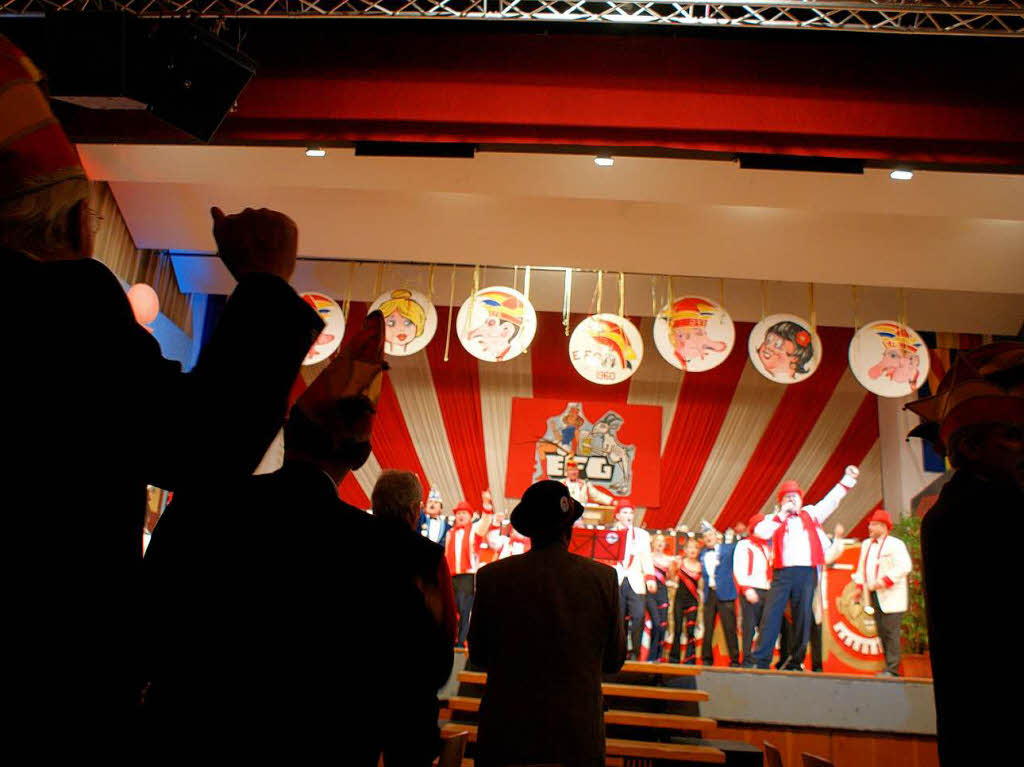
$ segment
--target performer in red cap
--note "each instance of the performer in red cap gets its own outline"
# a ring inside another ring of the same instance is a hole
[[[965,605],[980,621],[1006,613],[1008,604],[1005,587],[979,588],[978,578],[965,577],[959,564],[963,559],[964,531],[983,524],[994,530],[1015,530],[1024,504],[1024,342],[1002,342],[960,352],[933,397],[920,399],[905,406],[924,419],[909,435],[929,440],[956,470],[921,523],[921,545],[929,645],[933,673],[940,762],[945,765],[969,764],[977,755],[978,733],[1008,731],[1018,726],[1015,707],[978,705],[990,692],[990,679],[964,668]],[[1019,562],[1012,556],[985,557],[984,583],[1013,584],[1019,580]],[[1017,663],[1000,667],[1000,679],[1011,689],[1020,689],[1022,673]]]
[[[847,466],[843,478],[821,501],[813,505],[803,505],[803,492],[798,483],[792,480],[784,481],[778,491],[779,512],[760,522],[752,533],[760,538],[773,541],[773,575],[760,626],[760,634],[753,655],[756,667],[768,669],[779,634],[787,601],[792,603],[793,625],[792,650],[784,669],[801,670],[809,639],[813,595],[817,577],[817,569],[825,564],[825,550],[830,545],[821,525],[836,509],[850,488],[855,486],[859,472],[856,466]]]
[[[620,587],[620,612],[624,621],[628,618],[630,622],[630,658],[638,659],[643,632],[645,609],[648,594],[656,595],[657,584],[651,552],[650,534],[645,530],[634,526],[635,509],[629,498],[619,498],[615,504],[615,529],[624,537],[623,560],[616,564]],[[657,610],[651,614],[656,618]]]
[[[865,594],[869,594],[879,637],[882,643],[886,666],[879,676],[898,676],[900,657],[900,628],[903,615],[908,605],[907,578],[912,569],[912,562],[906,546],[902,541],[888,534],[893,526],[889,513],[883,509],[877,509],[871,516],[868,523],[869,538],[862,542],[858,564],[851,580],[863,586]]]
[[[456,646],[463,646],[468,632],[475,591],[475,575],[480,565],[480,551],[482,546],[486,544],[486,537],[490,527],[493,508],[489,491],[483,491],[482,496],[483,511],[477,524],[473,524],[474,509],[468,501],[462,500],[454,507],[455,524],[447,534],[445,547],[446,557],[451,575],[459,617],[459,629]]]
[[[766,598],[770,587],[772,570],[771,564],[772,560],[770,543],[752,532],[749,536],[739,541],[734,552],[733,565],[734,578],[740,595],[742,626],[742,666],[751,668],[754,664],[751,652],[755,628],[760,624]],[[754,531],[757,525],[764,520],[764,515],[759,513],[750,518],[747,526],[749,531]]]

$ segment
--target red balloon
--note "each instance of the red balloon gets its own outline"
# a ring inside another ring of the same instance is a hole
[[[159,300],[154,288],[144,283],[137,283],[128,290],[127,296],[137,323],[147,325],[155,320],[159,311]]]

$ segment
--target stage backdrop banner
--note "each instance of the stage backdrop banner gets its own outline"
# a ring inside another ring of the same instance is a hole
[[[517,499],[530,484],[543,479],[564,480],[566,458],[570,454],[587,462],[580,476],[617,497],[630,497],[638,507],[659,506],[661,425],[661,407],[646,405],[628,405],[620,402],[572,401],[561,399],[513,398],[512,405],[505,495]]]

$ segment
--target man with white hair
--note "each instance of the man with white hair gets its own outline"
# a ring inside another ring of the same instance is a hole
[[[9,406],[4,435],[13,447],[6,462],[4,548],[6,636],[9,662],[4,692],[30,717],[64,706],[79,715],[121,717],[139,703],[142,639],[140,577],[147,482],[171,491],[251,474],[283,421],[288,395],[301,361],[324,324],[288,284],[296,259],[297,228],[284,214],[263,210],[228,216],[213,208],[214,235],[222,261],[239,282],[193,373],[182,375],[179,365],[163,358],[157,340],[136,322],[121,284],[101,263],[91,260],[96,213],[89,208],[89,184],[76,152],[51,112],[35,65],[0,35],[0,281],[7,294],[0,315],[5,334],[4,402]],[[54,519],[60,519],[61,535],[53,535]]]

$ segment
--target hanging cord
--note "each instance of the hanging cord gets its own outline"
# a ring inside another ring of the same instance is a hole
[[[343,317],[346,322],[346,324],[348,320],[351,300],[352,286],[354,279],[354,269],[357,263],[353,262],[349,262],[348,278],[342,310]]]
[[[381,294],[384,270],[384,263],[379,263],[378,265],[374,287],[373,299],[375,300]]]
[[[905,327],[909,327],[907,318],[906,299],[905,291],[902,287],[899,289],[900,311],[899,323]]]
[[[524,269],[524,285],[523,294],[528,301],[530,293],[531,272],[531,268],[528,264]]]
[[[767,304],[766,281],[761,280],[761,320],[762,322],[766,319],[767,315]]]
[[[625,293],[624,288],[624,273],[620,270],[618,279],[619,291],[619,303],[618,312],[620,320],[624,318]]]
[[[811,330],[816,333],[816,313],[814,283],[808,283],[809,309]]]
[[[435,266],[433,263],[429,265],[428,276],[428,301],[432,303],[435,287]]]
[[[513,289],[518,291],[518,266],[514,264],[513,271]]]
[[[471,321],[471,316],[475,307],[475,303],[476,297],[479,291],[480,277],[480,265],[475,265],[473,275],[473,284],[472,291],[469,298],[469,309],[466,314],[463,331],[464,334],[468,334]]]
[[[596,312],[596,314],[602,314],[603,292],[603,270],[599,269],[597,273]]]
[[[652,316],[656,321],[659,314],[659,310],[657,305],[656,290],[656,278],[653,276],[650,277],[650,291],[652,311]]]
[[[853,330],[855,334],[859,328],[859,317],[858,294],[856,285],[851,285],[851,292],[853,316]]]
[[[667,276],[667,288],[668,294],[666,303],[670,305],[675,302],[676,297],[675,295],[673,283],[672,276]]]
[[[455,286],[456,266],[452,265],[450,280],[449,310],[448,314],[445,347],[443,361],[448,362],[449,358],[450,338],[451,334],[452,318],[454,310],[455,292]]]
[[[725,285],[724,278],[719,278],[720,295],[720,299],[719,303],[720,307],[724,310],[725,304]]]
[[[565,273],[563,296],[562,319],[563,328],[566,336],[569,336],[570,312],[570,308],[572,284],[572,268],[566,268]]]

